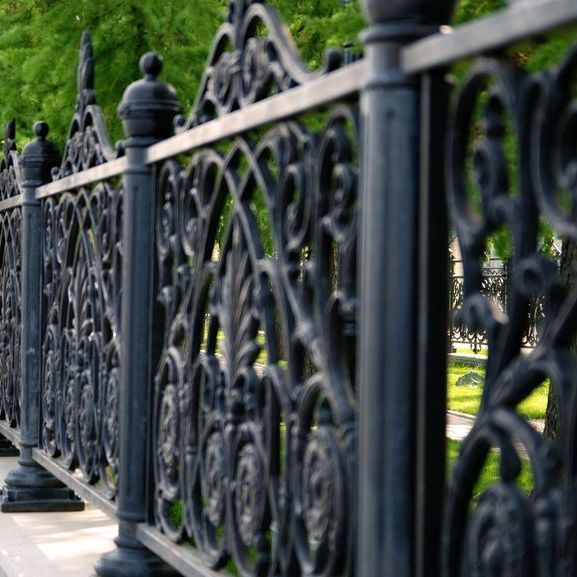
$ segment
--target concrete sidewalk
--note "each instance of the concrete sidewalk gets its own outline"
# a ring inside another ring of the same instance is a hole
[[[474,416],[448,411],[447,416],[446,434],[447,438],[458,441],[462,441],[466,438],[473,426],[475,420]],[[514,443],[520,458],[529,459],[525,446],[519,442]],[[544,429],[544,420],[532,420],[528,422],[538,431],[542,433]]]
[[[117,534],[117,527],[115,522],[99,510],[87,503],[85,511],[65,513],[0,513],[0,577],[89,577],[94,575],[94,566],[101,555],[116,548],[113,541]],[[17,457],[0,458],[0,477],[2,483],[8,472],[17,466]]]
[[[461,441],[467,436],[472,428],[475,418],[472,416],[452,412],[448,412],[447,417],[446,434],[447,438],[454,440]]]

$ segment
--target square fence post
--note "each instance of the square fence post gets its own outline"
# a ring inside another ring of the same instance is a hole
[[[425,364],[434,356],[428,349],[432,341],[431,327],[439,327],[440,359],[444,359],[446,312],[432,317],[435,291],[431,291],[429,272],[422,269],[423,262],[427,263],[428,242],[441,243],[446,252],[446,227],[442,219],[434,237],[429,228],[435,214],[420,198],[423,163],[421,139],[423,133],[421,91],[422,78],[413,78],[404,73],[401,59],[404,46],[433,31],[435,26],[446,21],[452,8],[453,0],[364,0],[365,10],[371,25],[364,35],[369,72],[361,103],[363,128],[362,209],[360,255],[359,482],[358,577],[413,577],[419,574],[425,548],[422,535],[426,533],[416,499],[427,480],[421,465],[423,435],[429,434],[442,439],[444,408],[437,408],[436,421],[431,420],[426,431],[422,430],[420,403],[424,402],[419,381],[442,382],[442,363],[431,366],[429,375]],[[434,566],[427,575],[436,575]]]
[[[173,88],[156,80],[162,69],[162,61],[156,54],[148,53],[142,57],[140,65],[145,78],[132,84],[126,91],[119,109],[128,138],[125,144],[128,167],[123,176],[124,209],[123,232],[124,242],[122,312],[123,342],[121,356],[121,375],[118,506],[119,534],[116,540],[117,549],[101,558],[95,572],[102,577],[118,577],[177,576],[177,572],[141,545],[136,536],[136,525],[146,521],[148,506],[147,496],[148,460],[147,454],[151,435],[149,416],[153,366],[151,367],[153,288],[155,173],[154,167],[146,164],[146,148],[155,142],[173,134],[173,119],[181,109]]]

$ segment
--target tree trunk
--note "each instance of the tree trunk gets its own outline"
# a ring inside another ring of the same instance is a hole
[[[563,281],[567,287],[572,287],[577,279],[577,243],[569,239],[565,239],[562,244],[562,248],[560,266],[560,274]],[[558,439],[560,431],[560,417],[557,397],[553,386],[551,385],[549,389],[548,400],[546,411],[544,436],[551,439]],[[577,351],[577,342],[575,338],[571,346],[572,350]]]
[[[552,385],[550,385],[549,390],[548,397],[545,420],[544,436],[555,441],[559,436],[559,419],[558,404],[554,389]]]

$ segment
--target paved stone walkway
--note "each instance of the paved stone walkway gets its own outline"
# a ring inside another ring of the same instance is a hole
[[[89,577],[94,575],[94,565],[102,554],[115,548],[113,541],[117,534],[117,527],[114,521],[98,509],[88,504],[84,512],[58,513],[0,513],[0,577]],[[0,478],[2,483],[8,472],[17,466],[17,458],[0,458]]]
[[[467,436],[472,427],[474,422],[474,418],[453,413],[447,413],[447,419],[446,434],[449,439],[461,441]]]
[[[473,425],[474,421],[474,417],[460,413],[448,412],[447,417],[446,436],[450,439],[461,441],[467,436]],[[524,446],[520,443],[515,443],[516,450],[521,458],[528,458],[527,452]],[[544,430],[544,420],[534,420],[530,422],[534,428],[541,432]]]
[[[447,422],[446,433],[448,438],[451,439],[461,441],[467,436],[473,425],[475,418],[472,416],[461,413],[457,413],[449,411],[447,414]],[[543,418],[538,420],[533,420],[529,421],[535,429],[542,433],[544,428],[544,422]]]

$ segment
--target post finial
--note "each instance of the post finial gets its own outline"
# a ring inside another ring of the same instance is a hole
[[[163,68],[163,59],[158,55],[151,52],[142,56],[140,60],[140,68],[144,77],[140,80],[132,83],[125,91],[118,112],[122,119],[126,134],[132,139],[139,139],[143,142],[163,139],[173,135],[174,131],[174,117],[182,111],[174,88],[170,85],[157,79]]]
[[[365,13],[370,23],[375,24],[383,24],[390,21],[401,20],[413,20],[425,24],[443,24],[448,22],[456,1],[454,0],[364,0],[364,7]]]
[[[33,129],[36,139],[25,146],[23,151],[19,159],[19,163],[21,168],[23,177],[25,182],[33,182],[37,185],[50,182],[53,168],[58,166],[61,160],[60,153],[54,144],[46,139],[49,132],[49,127],[46,122],[40,121],[34,124]]]

